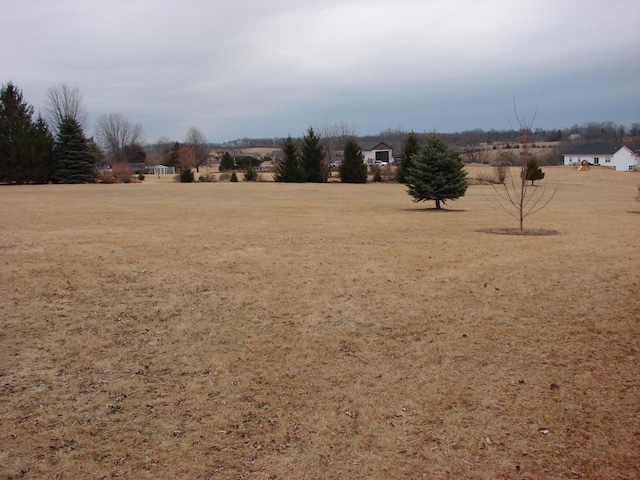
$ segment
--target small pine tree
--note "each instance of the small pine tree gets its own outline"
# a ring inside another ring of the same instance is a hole
[[[57,183],[91,183],[95,182],[97,175],[97,171],[93,151],[84,135],[82,128],[75,118],[67,117],[61,121],[53,153],[53,165],[52,180]]]
[[[466,192],[468,186],[467,177],[463,164],[458,153],[453,151],[439,138],[434,133],[429,138],[418,154],[411,157],[412,164],[409,168],[407,181],[408,193],[413,196],[415,202],[430,200],[436,201],[436,209],[441,209],[441,204],[445,204],[447,200],[454,200],[463,196]]]
[[[355,138],[349,138],[344,147],[344,158],[339,168],[341,180],[344,183],[366,183],[367,177],[367,167],[363,160],[362,150]]]
[[[325,154],[324,149],[320,142],[320,138],[315,133],[311,126],[303,138],[301,153],[301,159],[303,167],[306,173],[306,182],[324,183],[327,179],[328,169],[324,168]]]
[[[412,164],[412,157],[418,153],[420,149],[420,146],[417,134],[411,130],[403,144],[403,145],[400,163],[397,174],[398,182],[401,183],[406,183],[408,171]]]
[[[253,182],[258,181],[259,176],[258,175],[257,171],[255,169],[252,165],[249,165],[246,169],[244,176],[244,181],[249,181]]]
[[[534,158],[532,158],[527,161],[526,174],[526,180],[531,182],[532,187],[536,180],[541,180],[545,178],[545,174],[539,166],[537,160]]]
[[[304,182],[306,178],[306,174],[302,166],[297,146],[296,146],[290,136],[284,142],[283,148],[284,156],[283,160],[279,162],[275,169],[274,178],[274,182]]]
[[[233,170],[235,167],[235,162],[233,158],[230,154],[229,152],[225,151],[222,156],[219,166],[219,171],[224,171]]]
[[[191,168],[186,166],[183,166],[178,177],[179,182],[182,183],[190,183],[194,181],[195,177],[193,172]]]
[[[230,177],[229,181],[232,182],[238,182],[238,178],[235,171],[233,171]]]

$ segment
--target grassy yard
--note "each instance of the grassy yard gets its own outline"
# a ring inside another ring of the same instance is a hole
[[[560,188],[549,207],[526,220],[525,227],[558,230],[557,236],[513,236],[484,233],[480,230],[518,226],[498,207],[492,186],[471,185],[465,197],[436,212],[430,204],[414,204],[400,184],[175,183],[151,175],[141,184],[0,187],[0,478],[326,479],[638,479],[640,472],[640,203],[635,200],[640,174],[594,169],[584,173],[568,167],[544,167],[548,182]],[[471,177],[484,167],[470,167]]]

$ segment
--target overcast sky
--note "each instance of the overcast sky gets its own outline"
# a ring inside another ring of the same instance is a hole
[[[93,135],[96,117],[104,113],[120,113],[131,121],[141,123],[148,143],[159,139],[182,140],[190,126],[197,126],[213,143],[240,138],[301,136],[308,126],[324,122],[349,122],[360,135],[375,134],[387,128],[447,132],[478,128],[508,130],[514,123],[514,97],[521,115],[530,117],[537,108],[534,128],[566,127],[591,121],[611,121],[627,126],[640,120],[640,5],[639,0],[251,0],[0,0],[0,84],[13,80],[36,110],[42,109],[48,88],[63,83],[80,88],[89,114],[88,135]]]

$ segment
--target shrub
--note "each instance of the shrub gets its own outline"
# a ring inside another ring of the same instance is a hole
[[[496,183],[500,184],[504,184],[509,170],[508,164],[504,162],[498,161],[494,167],[494,171],[495,179]]]
[[[382,176],[379,170],[377,171],[375,171],[373,177],[373,182],[382,182],[383,180]]]
[[[386,165],[388,166],[384,166],[381,170],[383,180],[385,183],[396,182],[397,182],[397,168],[390,166],[392,165]]]
[[[145,179],[145,175],[141,173],[137,176],[137,178],[139,181],[143,181]]]
[[[368,167],[369,171],[369,172],[372,176],[374,179],[376,176],[376,174],[380,175],[381,168],[379,165],[373,164]]]
[[[119,182],[126,183],[131,183],[133,179],[133,171],[127,162],[119,162],[113,164],[111,168],[113,173]]]
[[[215,175],[211,173],[207,173],[209,174],[201,174],[198,180],[200,182],[216,182],[217,180]]]
[[[194,175],[193,171],[189,168],[185,167],[184,166],[178,176],[178,181],[181,183],[190,183],[194,181]]]
[[[502,183],[498,180],[495,170],[494,172],[482,171],[478,170],[478,171],[475,177],[475,181],[472,181],[472,184],[478,184],[482,185],[491,184]]]
[[[235,171],[233,171],[229,179],[230,182],[238,182],[238,178]]]
[[[100,183],[111,184],[120,183],[120,182],[114,173],[110,171],[103,170],[98,173],[97,180],[97,182]]]

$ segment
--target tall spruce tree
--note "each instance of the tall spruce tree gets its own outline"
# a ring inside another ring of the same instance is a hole
[[[436,201],[436,209],[441,209],[441,204],[445,204],[447,200],[454,200],[463,196],[466,192],[468,185],[463,163],[460,158],[459,154],[451,150],[440,138],[433,134],[427,139],[427,143],[421,148],[419,153],[411,157],[412,164],[409,168],[406,184],[410,195],[414,197],[415,202],[431,200]]]
[[[306,174],[306,182],[322,183],[327,180],[328,170],[324,165],[325,159],[325,154],[324,149],[320,142],[320,138],[315,134],[314,130],[311,126],[303,138],[301,153],[301,161]]]
[[[367,167],[363,160],[364,157],[360,146],[355,138],[349,138],[344,146],[344,158],[340,166],[340,175],[342,183],[366,183],[367,177]]]
[[[40,117],[34,122],[32,118],[34,110],[32,106],[24,101],[22,91],[11,82],[0,87],[0,182],[9,183],[44,183],[48,181],[53,141],[47,125]]]
[[[302,166],[297,146],[294,143],[289,135],[283,144],[284,159],[276,165],[274,176],[274,181],[279,182],[304,182],[306,178],[306,174]]]
[[[397,173],[398,183],[406,183],[409,168],[412,164],[412,157],[418,153],[420,149],[420,146],[417,134],[415,132],[411,131],[403,143],[400,164]]]
[[[61,122],[54,149],[54,164],[52,176],[53,181],[59,183],[91,183],[95,181],[97,174],[94,155],[90,146],[84,135],[82,128],[78,122],[72,117],[67,117]]]

